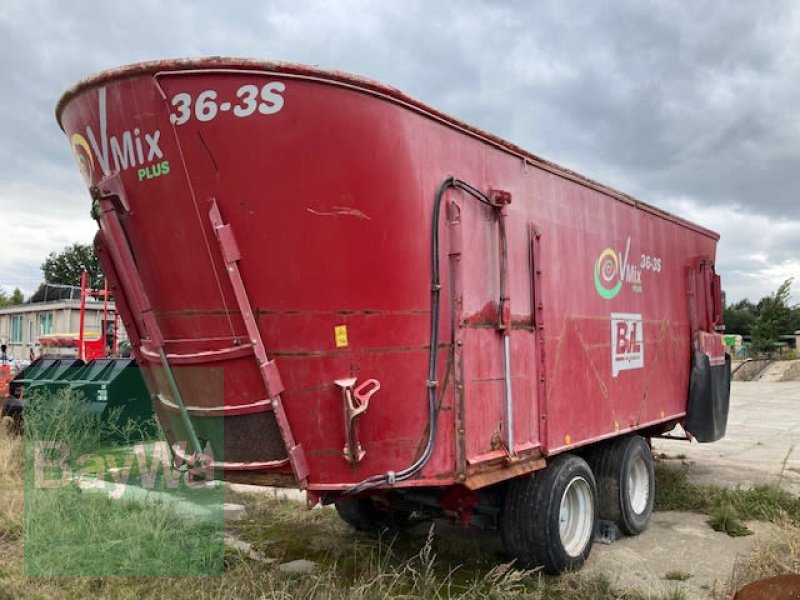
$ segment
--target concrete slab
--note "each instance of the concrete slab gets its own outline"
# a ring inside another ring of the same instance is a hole
[[[223,537],[225,545],[243,554],[252,560],[265,564],[272,564],[278,561],[276,559],[266,557],[261,553],[253,549],[252,544],[239,539],[230,533],[225,533]]]
[[[620,589],[638,590],[649,595],[665,594],[675,588],[683,590],[687,598],[708,598],[714,589],[720,590],[730,576],[735,563],[751,553],[756,542],[778,534],[779,528],[771,523],[755,522],[746,523],[755,535],[735,538],[711,529],[706,522],[708,517],[691,513],[667,511],[654,513],[649,528],[637,537],[624,537],[610,545],[595,545],[583,571],[587,573],[603,573]],[[665,578],[669,572],[690,575],[686,581],[672,581]]]
[[[726,438],[714,443],[702,444],[668,440],[654,440],[654,449],[670,456],[685,455],[689,464],[688,473],[691,480],[699,483],[730,487],[738,486],[747,487],[764,483],[779,485],[791,493],[800,495],[800,382],[732,382],[730,411]]]
[[[762,373],[758,380],[760,382],[776,382],[783,381],[791,370],[792,371],[797,361],[775,361]]]
[[[280,565],[277,567],[280,572],[292,575],[302,575],[311,573],[317,568],[317,564],[315,562],[304,559],[297,559]]]
[[[293,500],[299,502],[305,503],[306,499],[305,492],[298,489],[288,488],[279,488],[264,486],[236,483],[226,483],[226,488],[235,493],[243,494],[266,495],[272,498],[276,498]]]
[[[232,521],[238,521],[244,519],[246,515],[246,506],[240,504],[224,502],[223,505],[223,514],[225,522]]]

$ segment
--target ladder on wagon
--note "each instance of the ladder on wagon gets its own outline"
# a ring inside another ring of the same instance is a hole
[[[248,336],[249,345],[195,353],[167,354],[165,341],[132,254],[119,216],[130,212],[121,178],[115,173],[90,190],[94,201],[93,214],[100,224],[96,245],[103,268],[120,292],[119,310],[127,327],[132,345],[138,349],[145,358],[161,366],[196,460],[202,459],[204,451],[190,414],[198,409],[186,405],[173,372],[172,364],[204,363],[238,357],[244,350],[254,356],[269,402],[269,408],[274,414],[287,454],[286,458],[248,463],[246,467],[250,469],[267,470],[278,469],[289,463],[300,488],[307,486],[308,466],[302,445],[296,443],[287,419],[281,396],[283,387],[276,364],[268,356],[238,266],[240,256],[231,226],[223,222],[215,199],[210,200],[209,217]],[[214,462],[214,468],[225,469],[229,464],[225,462]],[[159,403],[170,405],[164,398],[158,397]]]

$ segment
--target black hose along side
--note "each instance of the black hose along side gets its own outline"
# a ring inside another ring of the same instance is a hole
[[[440,278],[439,231],[441,204],[446,191],[450,188],[460,189],[481,203],[499,212],[503,205],[494,203],[490,198],[466,182],[451,176],[444,180],[437,190],[432,215],[431,246],[431,308],[427,389],[428,415],[428,439],[422,454],[409,466],[397,472],[391,471],[369,477],[354,486],[344,491],[342,495],[355,495],[379,486],[409,479],[421,470],[431,457],[433,451],[438,419],[438,410],[436,398],[436,391],[440,384],[437,380],[440,309],[440,297],[441,287]],[[502,248],[506,247],[506,236],[505,229],[498,215]],[[501,286],[505,285],[505,263],[501,269]],[[442,388],[442,397],[446,394],[449,370]],[[505,290],[501,289],[500,309],[502,314]]]

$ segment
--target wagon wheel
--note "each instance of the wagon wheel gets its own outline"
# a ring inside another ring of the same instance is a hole
[[[402,529],[408,524],[411,512],[394,509],[390,507],[379,507],[378,503],[371,497],[353,498],[342,497],[335,501],[334,505],[341,519],[358,531],[375,533],[385,529]]]
[[[500,521],[501,535],[508,553],[517,560],[518,565],[525,568],[542,565],[545,571],[552,574],[579,568],[585,562],[591,550],[594,535],[596,486],[592,471],[583,459],[571,454],[562,454],[553,459],[547,468],[529,477],[523,477],[512,480],[507,489]]]
[[[650,447],[644,438],[636,435],[617,439],[598,448],[590,459],[597,482],[598,496],[598,517],[612,521],[627,535],[636,535],[642,532],[647,526],[652,513],[655,493],[654,462]]]

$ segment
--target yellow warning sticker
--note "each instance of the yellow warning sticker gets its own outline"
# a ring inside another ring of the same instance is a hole
[[[348,346],[348,336],[347,329],[346,325],[338,325],[334,327],[335,340],[335,344],[337,348],[342,348]]]

